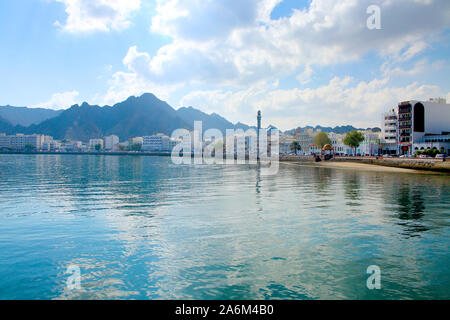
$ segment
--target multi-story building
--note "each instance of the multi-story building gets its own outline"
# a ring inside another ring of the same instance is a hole
[[[110,151],[116,151],[118,150],[119,138],[115,135],[111,135],[104,138],[105,146],[104,145],[105,150]]]
[[[362,132],[364,136],[364,140],[361,144],[357,149],[357,154],[359,154],[362,156],[375,156],[379,154],[380,152],[380,140],[381,142],[380,135],[382,134],[369,131],[364,131],[366,132]]]
[[[44,140],[44,136],[36,134],[30,135],[18,134],[10,136],[3,134],[0,137],[0,148],[10,148],[18,150],[23,150],[27,148],[27,147],[31,147],[36,150],[41,150]]]
[[[295,151],[291,149],[291,146],[293,142],[297,141],[297,139],[295,136],[283,134],[280,134],[279,139],[279,153],[282,154],[289,154],[295,152]]]
[[[8,136],[4,133],[0,133],[0,149],[6,148],[10,147],[10,140],[9,136]]]
[[[429,149],[435,149],[446,152],[448,154],[450,154],[450,132],[442,132],[444,133],[440,135],[432,134],[426,134],[423,139],[415,143],[414,144],[414,153],[418,151],[421,151]]]
[[[133,137],[128,139],[128,146],[131,146],[139,144],[142,146],[143,144],[143,137]]]
[[[397,154],[398,150],[398,119],[397,110],[393,109],[383,115],[382,124],[382,131],[381,146],[383,154],[389,154],[393,155]]]
[[[143,138],[143,142],[142,149],[146,151],[165,152],[171,151],[170,148],[170,138],[167,136],[163,134],[156,134],[158,135],[148,136],[144,136]]]
[[[91,150],[95,150],[99,147],[96,146],[100,146],[100,149],[103,149],[104,147],[104,143],[103,139],[90,139],[89,142],[89,149]]]
[[[398,105],[398,134],[399,154],[413,155],[416,150],[415,144],[421,144],[425,142],[426,136],[433,135],[442,135],[447,132],[450,132],[450,104],[446,103],[445,99],[431,99],[428,101],[415,101],[415,100],[403,102]]]
[[[57,140],[54,140],[53,137],[49,136],[44,136],[44,140],[42,146],[42,150],[47,151],[52,151],[59,150],[61,146],[61,142]]]
[[[347,155],[347,151],[348,147],[343,143],[345,136],[344,134],[329,133],[328,135],[332,143],[333,150],[335,155],[343,156]]]

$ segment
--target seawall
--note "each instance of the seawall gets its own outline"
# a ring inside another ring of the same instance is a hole
[[[350,162],[391,167],[419,170],[435,171],[447,173],[450,173],[450,159],[445,162],[442,161],[442,159],[424,159],[392,158],[384,158],[377,159],[373,157],[337,157],[327,162]],[[281,156],[279,161],[313,163],[315,159],[311,156]]]

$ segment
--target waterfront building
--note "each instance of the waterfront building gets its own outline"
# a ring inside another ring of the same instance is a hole
[[[396,110],[393,109],[388,112],[383,114],[382,125],[382,131],[381,146],[383,154],[387,154],[396,155],[398,151],[398,115]]]
[[[105,144],[105,150],[110,151],[117,151],[118,149],[119,140],[118,136],[114,135],[111,135],[104,138]]]
[[[49,136],[44,136],[44,140],[42,146],[42,150],[45,151],[54,151],[59,150],[61,146],[61,142],[57,140],[54,140],[53,137]]]
[[[28,146],[30,146],[36,150],[41,150],[44,140],[44,136],[36,134],[30,135],[19,134],[8,136],[4,134],[0,136],[0,148],[11,148],[17,150],[24,150]]]
[[[413,155],[416,150],[415,143],[419,149],[426,141],[427,137],[434,135],[446,135],[450,130],[450,104],[447,104],[445,99],[431,99],[428,101],[418,101],[414,100],[402,102],[398,105],[398,126],[399,130],[398,137],[398,154]]]
[[[100,150],[104,148],[104,143],[103,139],[90,139],[89,142],[89,149],[92,150],[96,150],[96,148],[99,144],[100,146]]]
[[[296,137],[292,135],[282,134],[280,132],[279,143],[279,150],[280,154],[288,154],[295,153],[295,151],[291,150],[291,146],[294,141],[298,141]],[[303,151],[299,151],[296,153],[300,153]]]
[[[314,130],[310,128],[300,129],[300,128],[295,131],[296,140],[299,141],[302,150],[301,153],[305,155],[320,154],[321,152],[320,148],[316,147],[314,143],[314,138],[316,134],[321,131],[314,131]]]
[[[143,138],[143,142],[142,149],[145,151],[162,152],[166,152],[170,151],[170,141],[171,139],[167,136],[163,134],[159,134],[150,136],[144,136]]]
[[[8,136],[4,133],[0,133],[0,149],[5,149],[9,147],[10,147],[10,140],[9,136]]]
[[[143,143],[143,137],[133,137],[128,139],[128,146],[137,145],[135,144],[140,144],[142,147]]]
[[[347,155],[348,149],[348,147],[344,144],[345,134],[329,133],[328,135],[330,139],[332,142],[333,151],[335,155],[343,156]]]
[[[380,153],[380,149],[381,133],[377,133],[370,131],[366,131],[362,132],[364,136],[364,140],[361,144],[357,149],[357,154],[359,154],[362,156],[375,156],[379,154]]]
[[[440,135],[434,134],[427,134],[419,141],[418,141],[414,144],[414,148],[413,152],[421,151],[429,149],[433,149],[442,150],[448,154],[450,155],[450,132],[444,132],[444,133]]]

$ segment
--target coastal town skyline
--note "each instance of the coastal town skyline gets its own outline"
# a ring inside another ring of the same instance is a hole
[[[0,34],[0,39],[5,45],[0,55],[0,66],[8,76],[0,80],[0,105],[9,105],[63,109],[84,101],[100,105],[111,105],[134,95],[152,92],[176,108],[190,105],[206,113],[216,112],[233,122],[250,123],[256,111],[261,108],[277,127],[287,130],[303,125],[336,126],[343,123],[361,127],[372,127],[378,123],[379,115],[402,101],[443,97],[449,100],[448,65],[448,1],[347,1],[341,5],[336,1],[268,1],[215,1],[203,6],[193,1],[110,1],[53,1],[30,1],[20,5],[13,2],[3,2],[0,7],[4,17],[0,22],[1,30],[14,30],[14,37],[5,32]],[[367,10],[372,4],[380,7],[381,29],[369,29],[366,24],[371,15]],[[407,17],[417,17],[412,24]],[[402,24],[409,28],[398,28]],[[26,87],[27,94],[21,94]]]

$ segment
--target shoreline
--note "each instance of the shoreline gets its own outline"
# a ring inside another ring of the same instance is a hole
[[[450,174],[450,161],[443,162],[442,160],[433,159],[401,158],[383,158],[377,159],[373,157],[338,157],[327,161],[315,162],[313,158],[308,156],[288,156],[286,157],[280,157],[280,162],[288,163],[311,164],[320,167],[350,168],[357,169],[365,168],[374,171],[378,168],[384,168],[384,171],[389,172],[401,172],[420,173],[429,172]]]
[[[313,156],[280,156],[280,163],[288,164],[305,165],[317,167],[331,168],[368,170],[373,171],[415,173],[433,173],[450,174],[450,160],[445,162],[435,159],[383,158],[377,159],[373,157],[337,157],[327,161],[315,162]],[[44,151],[36,152],[8,152],[0,151],[0,155],[85,155],[108,156],[139,156],[162,157],[171,157],[171,152],[48,152]]]

